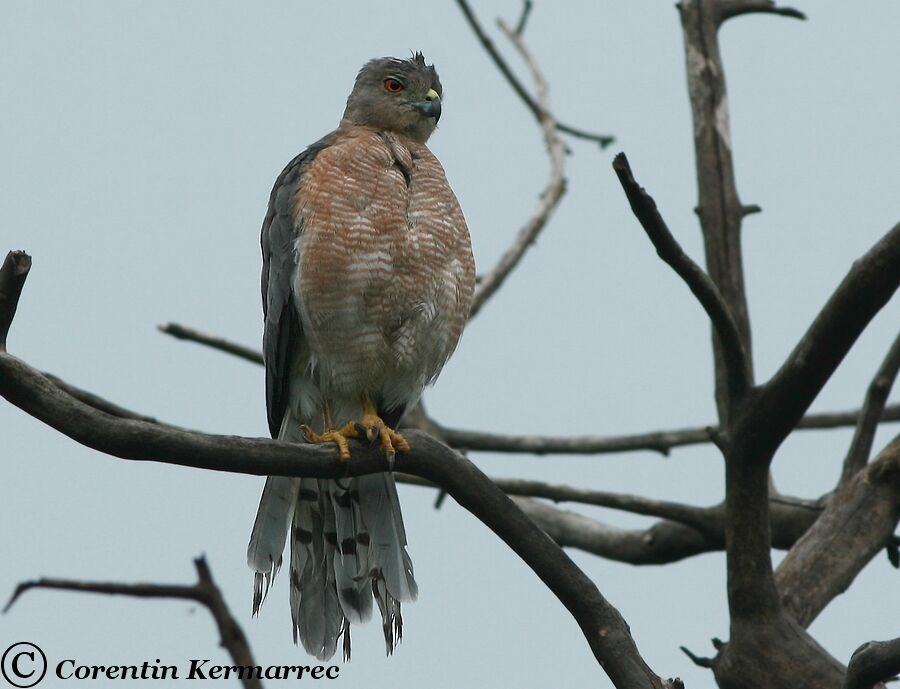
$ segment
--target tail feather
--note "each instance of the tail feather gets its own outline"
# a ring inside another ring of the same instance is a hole
[[[416,600],[418,591],[411,561],[406,549],[407,541],[394,480],[392,474],[377,474],[352,479],[336,480],[305,478],[269,477],[266,482],[248,548],[248,564],[254,572],[253,613],[258,611],[281,564],[285,541],[290,530],[290,600],[294,641],[300,642],[308,653],[323,661],[333,657],[342,636],[342,650],[346,660],[350,655],[350,625],[371,619],[374,598],[380,611],[387,653],[391,654],[402,637],[401,602]],[[278,437],[293,442],[303,441],[291,429],[299,428],[299,423],[288,423],[287,418]]]
[[[248,546],[247,557],[249,567],[255,572],[254,580],[253,615],[257,614],[261,605],[267,594],[273,579],[281,566],[286,537],[294,505],[299,480],[285,477],[267,477]]]
[[[358,482],[361,511],[370,536],[370,559],[374,569],[380,573],[388,593],[399,602],[414,601],[418,594],[411,561],[406,550],[407,541],[394,479],[391,474],[375,474],[359,477]]]
[[[391,655],[402,638],[402,619],[400,602],[389,593],[381,576],[375,575],[372,579],[371,585],[374,597],[378,605],[382,618],[382,625],[387,655]]]
[[[334,546],[329,541],[329,534],[334,538],[334,515],[329,501],[323,494],[327,481],[304,479],[301,483],[300,505],[295,512],[294,527],[296,538],[292,539],[292,615],[296,638],[300,640],[307,652],[324,661],[330,659],[335,653],[338,638],[344,628],[345,618],[337,594],[333,569]],[[296,565],[302,564],[302,568],[294,569],[296,551],[300,552]],[[309,502],[308,509],[303,503]]]
[[[346,481],[331,481],[329,487],[330,497],[335,518],[336,538],[334,560],[334,571],[338,596],[348,622],[357,624],[368,621],[372,614],[372,599],[368,582],[368,547],[369,537],[361,517],[356,479],[351,479]]]

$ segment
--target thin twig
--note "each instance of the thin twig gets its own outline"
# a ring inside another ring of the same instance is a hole
[[[703,668],[710,669],[714,667],[715,658],[701,657],[696,655],[684,646],[679,646],[680,650],[689,657],[692,662],[696,665]]]
[[[534,214],[519,231],[513,243],[490,272],[480,277],[475,293],[469,319],[473,318],[492,295],[496,292],[519,263],[526,252],[546,225],[552,213],[559,203],[565,191],[565,148],[556,131],[554,117],[550,114],[546,81],[520,37],[500,21],[500,27],[520,53],[529,67],[536,85],[538,100],[536,115],[540,124],[550,160],[550,176]]]
[[[858,422],[851,443],[844,461],[839,485],[844,484],[866,464],[871,453],[874,437],[892,387],[900,369],[900,334],[899,332],[868,388]]]
[[[632,209],[660,256],[681,277],[704,308],[721,342],[729,382],[730,398],[733,402],[739,402],[747,392],[751,384],[750,365],[737,324],[732,313],[712,279],[684,252],[666,225],[659,212],[653,199],[635,180],[625,154],[621,153],[614,158],[613,167],[628,198]]]
[[[258,350],[228,341],[224,339],[197,331],[175,323],[169,323],[157,326],[160,331],[180,339],[201,343],[216,349],[227,352],[251,362],[260,364],[264,363],[263,356]]]
[[[522,12],[516,26],[515,31],[516,34],[521,37],[524,33],[527,21],[533,8],[533,4],[532,0],[524,0]]]
[[[201,556],[193,561],[198,573],[198,582],[191,586],[151,584],[128,584],[45,578],[19,583],[3,611],[7,613],[21,595],[32,589],[47,589],[129,596],[143,598],[165,598],[195,601],[207,608],[214,619],[220,634],[222,644],[228,651],[236,666],[253,668],[256,663],[241,627],[231,614],[218,588],[215,584],[205,558]],[[245,689],[262,689],[262,681],[251,671],[241,674],[241,680]]]
[[[466,0],[457,0],[458,5],[476,36],[499,70],[536,118],[540,117],[539,105],[531,96],[514,74],[483,29],[474,14]],[[575,137],[596,142],[603,150],[616,140],[613,136],[592,133],[558,122],[555,125],[557,130]]]
[[[5,351],[8,333],[17,308],[19,298],[32,263],[30,256],[23,251],[10,251],[5,258],[0,273],[0,351]]]

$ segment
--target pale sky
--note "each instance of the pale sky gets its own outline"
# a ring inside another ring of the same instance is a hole
[[[7,2],[0,4],[0,250],[25,249],[35,258],[9,339],[9,350],[33,365],[127,407],[177,424],[215,433],[266,436],[262,368],[156,332],[156,324],[174,321],[257,347],[261,336],[258,233],[272,183],[288,159],[336,126],[357,69],[369,58],[421,50],[438,70],[446,93],[440,128],[431,141],[468,218],[479,269],[490,269],[534,207],[549,170],[538,127],[478,45],[454,3],[282,2]],[[435,419],[448,426],[509,432],[612,435],[706,424],[714,420],[709,332],[704,314],[685,287],[657,257],[630,211],[609,163],[623,149],[685,250],[702,263],[691,133],[679,21],[671,2],[538,2],[525,36],[550,83],[553,111],[565,122],[618,137],[611,150],[569,139],[568,192],[556,216],[512,278],[466,331],[457,353],[425,400]],[[739,193],[764,211],[745,222],[745,262],[758,378],[762,381],[776,369],[852,263],[900,218],[900,91],[897,87],[899,5],[889,0],[855,3],[803,1],[809,22],[764,16],[734,19],[722,31]],[[258,619],[250,618],[251,582],[244,555],[263,479],[112,459],[76,444],[4,402],[1,406],[0,598],[20,581],[46,575],[95,580],[191,583],[193,557],[204,553],[260,664],[292,665],[311,660],[292,641],[285,574],[281,574]],[[387,659],[378,623],[354,630],[354,658],[330,686],[353,688],[611,686],[568,613],[515,554],[451,499],[435,512],[432,490],[399,488],[421,598],[404,609],[404,643]],[[85,664],[187,663],[193,657],[229,664],[207,611],[181,602],[158,602],[35,591],[0,619],[0,647],[32,640],[54,661],[72,657]],[[572,556],[624,616],[646,661],[661,677],[681,676],[690,688],[715,686],[710,672],[693,666],[677,646],[711,656],[710,637],[728,638],[724,555],[715,553],[664,567],[631,567],[572,550]],[[491,476],[525,477],[706,505],[722,499],[722,461],[713,448],[676,449],[668,460],[648,452],[588,457],[471,456]],[[811,627],[812,634],[843,663],[863,640],[897,636],[898,576],[881,553]],[[776,456],[773,473],[781,491],[812,498],[833,487],[851,432],[844,430],[793,435]],[[900,321],[897,298],[876,317],[813,407],[819,411],[856,408]],[[520,2],[472,2],[476,11],[526,84],[528,73],[493,24],[497,15],[515,22]],[[600,509],[572,508],[616,526],[647,526],[651,520]],[[877,449],[898,431],[896,425],[878,433]]]

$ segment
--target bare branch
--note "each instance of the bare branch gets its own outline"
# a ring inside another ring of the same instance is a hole
[[[661,521],[646,529],[625,529],[611,526],[573,511],[560,509],[530,498],[513,498],[514,502],[546,533],[562,547],[575,548],[607,559],[637,565],[657,565],[675,562],[707,552],[721,551],[724,547],[724,541],[703,535],[695,529],[673,521]]]
[[[193,433],[165,425],[118,418],[96,410],[74,399],[19,359],[0,352],[0,394],[21,409],[86,446],[123,459],[158,462],[236,473],[334,478],[387,471],[388,467],[381,449],[356,444],[353,463],[340,463],[333,448],[267,440]],[[440,485],[463,506],[499,535],[534,571],[576,619],[595,656],[617,687],[661,687],[661,681],[643,662],[620,614],[554,542],[536,527],[520,509],[469,461],[423,432],[412,430],[406,434],[414,449],[397,457],[395,465],[398,470],[422,477]]]
[[[587,455],[649,450],[668,456],[672,448],[709,443],[712,436],[722,432],[718,426],[702,426],[619,436],[603,436],[593,435],[571,436],[517,435],[458,429],[445,427],[426,417],[423,425],[411,424],[437,436],[456,449],[510,453]],[[162,331],[168,333],[170,328],[184,334],[184,338],[229,353],[246,349],[248,356],[241,357],[262,364],[262,352],[250,349],[217,336],[209,335],[183,325],[171,323]],[[860,418],[861,410],[811,414],[802,418],[796,428],[800,430],[834,429],[858,425]],[[154,418],[139,415],[70,385],[47,373],[43,374],[78,399],[115,416],[157,422]],[[880,423],[900,421],[900,404],[886,405],[879,419]]]
[[[532,10],[533,6],[532,0],[523,0],[523,9],[515,29],[515,33],[519,36],[523,36],[526,25],[528,19]]]
[[[890,540],[900,518],[900,435],[879,456],[877,460],[858,472],[830,498],[820,517],[799,540],[780,564],[775,574],[775,581],[784,607],[802,627],[807,627],[834,597],[846,590],[860,571]]]
[[[599,505],[652,516],[672,515],[672,519],[665,519],[645,529],[624,529],[612,527],[578,513],[563,510],[532,499],[518,498],[514,499],[531,518],[561,546],[577,548],[604,558],[636,565],[664,564],[681,560],[703,553],[723,550],[725,545],[724,503],[704,508],[662,503],[595,491],[583,491],[565,486],[550,486],[545,491],[540,483],[531,494],[529,483],[516,480],[492,479],[503,490],[509,494]],[[787,551],[810,527],[821,512],[821,508],[796,498],[779,497],[771,499],[772,529],[772,546]],[[432,488],[440,488],[431,482],[414,476],[395,474],[397,482]]]
[[[715,658],[701,657],[696,655],[684,646],[679,646],[680,650],[696,665],[703,668],[709,669],[714,667]]]
[[[539,455],[552,454],[601,454],[648,450],[667,455],[672,448],[690,445],[710,443],[709,427],[700,427],[621,436],[562,436],[512,435],[441,427],[442,433],[451,446],[461,449],[509,453],[527,453]]]
[[[738,433],[746,433],[754,445],[761,460],[770,461],[773,452],[792,430],[870,321],[890,299],[900,284],[900,222],[862,257],[854,262],[847,275],[831,296],[781,367],[765,385],[761,387],[754,403],[740,421]]]
[[[514,74],[502,56],[498,52],[489,36],[485,33],[466,0],[456,0],[470,26],[478,39],[495,64],[517,94],[536,118],[540,119],[540,109],[538,104],[531,96]],[[614,142],[615,138],[609,135],[594,134],[562,123],[556,123],[555,127],[559,131],[578,138],[596,142],[603,150]]]
[[[263,356],[258,350],[228,341],[222,338],[206,334],[196,330],[174,323],[170,323],[157,326],[159,331],[170,335],[176,338],[196,342],[232,354],[240,358],[259,364],[264,364]]]
[[[168,598],[194,601],[206,607],[213,617],[219,631],[222,645],[226,648],[236,665],[251,667],[257,665],[241,627],[231,614],[218,588],[213,580],[204,556],[194,560],[198,575],[198,582],[192,586],[151,584],[128,584],[101,582],[91,582],[46,578],[20,583],[2,612],[7,612],[23,593],[33,589],[48,589],[116,595],[144,598]],[[245,689],[262,689],[262,682],[250,672],[240,678]]]
[[[31,257],[23,251],[10,251],[5,258],[0,275],[0,351],[5,351],[8,333],[17,308],[19,298],[29,271],[31,267]]]
[[[729,398],[733,401],[741,401],[752,383],[751,366],[736,322],[731,310],[711,278],[685,254],[662,218],[653,199],[635,180],[625,154],[621,153],[614,158],[613,167],[628,198],[632,209],[660,256],[686,283],[706,311],[719,338],[728,381]]]
[[[803,20],[807,18],[804,13],[796,9],[788,7],[778,7],[773,0],[719,0],[718,7],[718,21],[720,25],[730,18],[753,13],[773,14]]]
[[[684,38],[687,83],[691,106],[698,191],[697,211],[704,239],[707,272],[728,306],[737,327],[748,367],[748,383],[753,385],[752,339],[744,280],[741,240],[742,218],[757,207],[742,203],[737,192],[734,169],[725,74],[717,36],[720,0],[682,0],[678,5]],[[732,372],[726,358],[725,344],[720,341],[721,332],[713,327],[713,342],[716,400],[720,424],[727,426],[735,401],[728,396],[732,383]]]
[[[520,53],[528,65],[536,84],[538,97],[536,117],[540,123],[551,164],[550,177],[540,197],[538,207],[534,214],[519,231],[513,243],[490,272],[479,277],[469,318],[473,318],[481,309],[484,304],[500,287],[508,276],[513,271],[546,224],[565,192],[565,148],[556,132],[555,121],[550,112],[546,82],[537,65],[522,41],[521,36],[511,31],[501,22],[501,28]]]
[[[99,396],[68,383],[56,376],[43,371],[43,376],[69,395],[93,408],[118,418],[137,420],[155,424],[161,423],[154,417],[142,415],[120,406]]]
[[[704,533],[722,538],[722,506],[707,508],[697,507],[675,502],[654,500],[640,496],[577,488],[570,486],[523,479],[507,479],[491,477],[492,482],[508,495],[547,499],[557,502],[570,502],[609,508],[631,513],[663,518],[684,524]],[[414,485],[436,488],[434,484],[416,477],[406,476],[397,476],[398,482]]]
[[[900,369],[900,334],[898,334],[868,388],[856,429],[845,459],[839,485],[846,483],[856,473],[864,467],[870,455],[876,431],[891,389]]]
[[[867,642],[854,651],[849,663],[843,689],[871,689],[880,682],[887,682],[896,679],[896,675],[900,674],[900,637],[891,640]]]

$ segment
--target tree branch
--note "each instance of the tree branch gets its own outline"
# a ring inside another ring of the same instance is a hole
[[[853,438],[844,461],[839,485],[842,485],[851,479],[853,475],[864,467],[871,453],[872,446],[879,421],[883,414],[889,394],[900,369],[900,334],[898,334],[868,388]]]
[[[681,277],[704,308],[721,343],[721,352],[726,374],[729,399],[738,402],[743,398],[752,382],[751,366],[738,325],[728,305],[711,278],[685,254],[662,218],[653,199],[635,180],[625,154],[621,153],[614,158],[613,167],[627,196],[633,211],[662,259]]]
[[[858,472],[830,498],[822,514],[794,546],[780,564],[775,574],[775,582],[784,607],[802,627],[807,627],[834,597],[846,590],[863,567],[882,549],[892,536],[900,518],[900,435],[879,456],[877,460]]]
[[[540,119],[540,108],[538,103],[534,100],[509,67],[481,26],[466,0],[456,0],[463,14],[479,41],[500,71],[517,94],[536,118]],[[561,123],[554,123],[557,130],[575,137],[597,142],[602,150],[614,142],[615,138],[609,135],[601,135],[592,133]]]
[[[731,18],[747,14],[758,13],[773,14],[803,20],[807,18],[804,13],[796,9],[788,7],[778,7],[773,0],[719,0],[718,9],[718,24],[720,25]]]
[[[538,207],[534,214],[519,231],[513,243],[490,272],[479,277],[469,317],[473,318],[492,295],[496,292],[519,263],[526,252],[546,225],[552,213],[559,203],[565,191],[565,148],[556,132],[556,123],[549,109],[547,84],[536,63],[524,44],[520,34],[513,32],[500,21],[500,27],[520,53],[529,67],[536,85],[538,99],[535,113],[542,130],[551,165],[550,176],[546,186],[541,195]]]
[[[746,359],[749,385],[753,385],[752,339],[744,281],[741,241],[741,225],[744,216],[759,207],[743,205],[737,193],[733,161],[726,82],[717,34],[720,0],[684,0],[678,4],[685,45],[686,71],[692,115],[698,195],[697,211],[704,239],[707,273],[718,289],[734,320]],[[724,343],[720,341],[721,331],[713,329],[716,400],[720,424],[727,426],[734,402],[730,397],[733,371],[726,358],[729,354]]]
[[[560,509],[534,499],[516,497],[512,500],[554,541],[562,547],[575,548],[610,560],[637,565],[657,565],[675,562],[704,553],[723,550],[724,542],[703,534],[692,528],[679,523],[665,520],[645,529],[625,529],[614,527],[576,512]]]
[[[625,529],[613,527],[575,512],[565,510],[528,498],[514,498],[515,502],[546,532],[561,546],[577,548],[604,558],[636,565],[658,565],[679,561],[702,553],[722,551],[725,546],[724,510],[722,505],[706,508],[710,527],[699,530],[676,521],[664,519],[645,529]],[[788,550],[814,522],[820,513],[820,509],[811,509],[797,502],[790,504],[772,502],[772,547]]]
[[[551,454],[601,454],[648,450],[668,456],[672,448],[710,443],[711,437],[722,432],[719,426],[703,426],[618,436],[601,436],[595,435],[569,436],[518,435],[458,429],[445,427],[429,419],[432,428],[439,431],[442,439],[454,449],[510,453]],[[190,340],[230,354],[238,350],[246,350],[248,356],[242,358],[262,364],[261,352],[185,326],[173,323],[159,329],[165,333],[177,330],[180,339]],[[861,410],[811,414],[803,417],[795,427],[799,430],[833,429],[857,425],[861,418]],[[140,415],[124,409],[64,382],[49,373],[43,374],[75,397],[95,407],[124,418],[134,418],[155,422],[153,418]],[[878,420],[882,423],[900,421],[900,404],[886,405]]]
[[[871,689],[880,682],[895,680],[900,671],[900,637],[887,641],[878,641],[868,642],[859,647],[853,654],[849,663],[846,677],[842,689]]]
[[[898,223],[862,257],[855,261],[847,275],[831,296],[781,367],[765,385],[760,388],[756,401],[741,420],[739,433],[745,433],[752,441],[760,458],[769,457],[795,426],[872,318],[890,299],[900,284],[900,223]]]
[[[9,251],[0,270],[0,351],[6,351],[6,347],[8,332],[16,311],[20,295],[32,263],[31,257],[23,251]]]
[[[215,584],[205,558],[201,556],[193,561],[198,573],[198,582],[192,586],[149,584],[127,584],[44,578],[19,584],[2,612],[7,613],[21,595],[32,589],[47,589],[96,593],[108,595],[122,595],[141,598],[168,598],[194,601],[206,607],[213,617],[219,631],[222,645],[226,648],[236,665],[253,667],[256,663],[241,627],[231,614],[218,588]],[[262,682],[250,672],[247,677],[241,676],[242,685],[247,689],[262,689]]]
[[[533,4],[532,0],[523,0],[523,7],[522,12],[516,25],[515,32],[517,35],[522,36],[524,32],[528,19],[533,8]]]
[[[568,436],[517,435],[458,429],[439,426],[447,443],[458,449],[507,453],[552,454],[574,454],[583,455],[617,453],[644,450],[654,451],[666,456],[675,448],[710,443],[713,436],[722,432],[719,426],[701,426],[646,433],[617,436],[600,436],[596,435]],[[796,428],[800,430],[820,430],[855,426],[860,418],[860,410],[811,414],[801,419]],[[900,421],[900,404],[886,406],[880,418],[880,423]]]
[[[343,463],[337,459],[334,448],[231,436],[208,435],[143,421],[117,418],[77,401],[18,358],[4,352],[0,354],[0,394],[19,408],[88,447],[124,459],[159,462],[236,473],[333,478],[388,471],[387,461],[379,448],[355,444],[353,462]],[[413,430],[406,435],[414,449],[397,457],[396,469],[436,482],[509,545],[535,572],[575,618],[598,661],[617,687],[662,687],[661,681],[642,660],[623,618],[568,556],[472,463],[426,434]]]
[[[570,486],[523,479],[509,479],[489,477],[507,495],[535,498],[542,498],[557,502],[568,502],[610,508],[630,513],[663,518],[689,526],[705,534],[715,536],[722,540],[722,510],[721,506],[703,508],[675,502],[655,500],[641,496],[583,489]],[[434,484],[417,477],[405,476],[397,476],[398,482],[426,487],[437,488]]]
[[[262,353],[258,350],[228,341],[222,338],[206,334],[175,323],[170,323],[157,326],[158,330],[179,339],[196,342],[234,355],[248,361],[259,364],[264,364]]]

